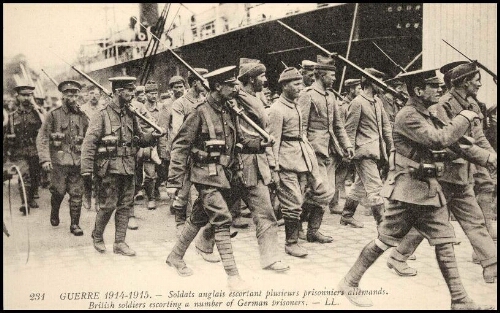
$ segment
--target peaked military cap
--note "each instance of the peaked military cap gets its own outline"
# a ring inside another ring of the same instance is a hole
[[[301,68],[305,70],[313,70],[315,65],[316,65],[316,62],[315,62],[308,60],[303,60],[301,64]]]
[[[145,92],[156,91],[158,91],[158,84],[154,81],[150,80],[148,81],[147,81],[144,87],[145,88]]]
[[[467,61],[455,61],[442,66],[440,69],[440,72],[443,74],[445,74],[450,71],[456,67],[460,65],[470,63]]]
[[[211,84],[216,82],[226,84],[231,84],[235,85],[238,84],[234,74],[234,70],[237,66],[228,66],[213,71],[204,75],[204,78],[208,80]]]
[[[15,86],[14,89],[18,94],[33,94],[35,89],[36,88],[28,83],[22,82]]]
[[[144,92],[145,92],[145,86],[140,85],[142,86],[137,86],[136,89],[136,94],[138,94]]]
[[[114,90],[128,88],[134,88],[136,87],[134,83],[137,79],[135,77],[127,76],[120,76],[122,77],[117,77],[109,78],[110,83],[111,82],[113,91]]]
[[[303,77],[298,70],[294,67],[289,67],[285,69],[280,75],[278,82],[279,83],[296,80],[301,80],[304,78]]]
[[[358,85],[362,82],[361,81],[360,79],[348,79],[344,82],[344,86],[347,87]]]
[[[80,91],[82,89],[82,85],[78,82],[73,80],[62,81],[58,86],[58,90],[63,93],[64,92],[68,90],[76,90]]]
[[[250,77],[255,77],[261,74],[266,72],[266,66],[259,61],[261,60],[245,58],[240,58],[239,70],[238,79],[245,77],[245,76]]]
[[[409,83],[410,82],[423,82],[427,84],[442,84],[442,81],[436,74],[437,69],[433,69],[429,70],[420,70],[404,73],[398,76],[399,78],[405,82]]]
[[[478,73],[479,71],[478,67],[477,69],[477,64],[475,61],[468,63],[456,66],[456,67],[451,70],[451,81],[453,82],[472,74]]]
[[[194,68],[194,69],[198,74],[202,76],[208,73],[208,70],[204,68]],[[188,73],[188,78],[195,76],[190,70]]]
[[[172,87],[172,85],[177,83],[182,82],[185,86],[185,81],[183,77],[179,76],[174,76],[170,78],[169,82],[169,86]]]

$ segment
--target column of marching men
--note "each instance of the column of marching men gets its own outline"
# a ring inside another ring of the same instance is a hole
[[[135,217],[134,202],[145,198],[149,210],[156,209],[162,183],[173,200],[169,211],[175,216],[177,240],[166,261],[181,277],[194,274],[182,258],[191,243],[201,233],[195,243],[196,252],[209,262],[222,262],[231,289],[239,290],[249,288],[239,274],[231,242],[235,234],[230,227],[247,227],[240,220],[241,201],[249,209],[255,225],[261,268],[280,273],[291,268],[283,261],[278,236],[278,219],[285,227],[284,252],[295,257],[307,257],[308,251],[300,245],[300,240],[326,245],[336,239],[320,231],[324,213],[341,214],[340,227],[365,227],[354,216],[359,203],[368,208],[377,225],[378,237],[365,246],[356,262],[338,285],[353,304],[371,307],[371,300],[354,292],[364,273],[386,249],[394,246],[386,265],[401,276],[415,276],[418,272],[406,263],[424,238],[435,247],[437,262],[450,291],[452,309],[481,308],[468,297],[461,283],[454,254],[455,235],[449,219],[456,218],[473,247],[473,261],[482,265],[484,282],[493,284],[497,278],[496,229],[492,221],[496,218],[496,104],[488,107],[477,99],[482,77],[475,62],[454,62],[437,69],[428,69],[405,73],[392,78],[374,68],[366,68],[363,75],[345,80],[343,97],[334,95],[337,68],[331,57],[318,56],[316,62],[304,60],[300,70],[289,66],[279,76],[280,95],[267,89],[266,66],[256,59],[241,58],[239,67],[229,66],[211,71],[199,67],[186,78],[174,76],[169,79],[170,96],[159,98],[159,84],[153,80],[136,87],[134,77],[111,77],[112,99],[101,99],[101,91],[93,85],[84,86],[76,81],[64,81],[57,86],[62,95],[62,105],[43,111],[41,102],[33,98],[34,87],[27,84],[17,85],[15,104],[4,96],[4,113],[10,111],[4,131],[4,148],[10,163],[20,165],[26,191],[20,210],[24,214],[37,207],[39,183],[50,180],[39,173],[50,173],[51,210],[50,223],[56,227],[60,221],[60,208],[65,195],[69,193],[70,232],[77,237],[83,235],[79,220],[82,206],[97,213],[91,235],[95,249],[103,254],[107,250],[102,236],[108,222],[115,211],[115,237],[113,252],[129,256],[137,254],[126,243],[126,231],[140,228]],[[406,103],[375,84],[372,77],[384,82],[408,98]],[[133,114],[128,107],[132,107],[165,130],[162,135]],[[236,110],[244,112],[252,121],[272,136],[265,140]],[[343,208],[339,205],[341,194],[347,196]],[[346,180],[353,181],[350,191],[345,190]],[[444,74],[444,81],[437,77],[436,70]]]

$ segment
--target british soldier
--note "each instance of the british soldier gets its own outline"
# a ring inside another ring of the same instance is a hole
[[[60,207],[66,193],[69,194],[69,209],[71,222],[70,230],[73,235],[78,236],[84,235],[79,225],[84,187],[83,179],[80,173],[82,143],[89,124],[89,120],[86,114],[79,109],[77,102],[82,85],[75,81],[63,81],[58,85],[58,89],[62,94],[63,105],[49,112],[47,117],[37,137],[37,147],[40,160],[43,170],[50,172],[51,178],[51,209],[50,222],[52,226],[59,226],[59,215]]]

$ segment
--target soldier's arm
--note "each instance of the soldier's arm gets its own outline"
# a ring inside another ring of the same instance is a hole
[[[402,109],[396,116],[395,120],[394,131],[415,142],[427,147],[432,150],[441,150],[450,146],[459,140],[466,132],[470,126],[471,121],[466,116],[458,115],[441,129],[437,128],[429,122],[418,112],[414,108],[408,107]]]
[[[346,131],[345,128],[344,120],[342,111],[340,107],[337,102],[335,100],[334,104],[333,129],[336,136],[338,138],[341,145],[343,149],[351,148],[353,147],[349,139]]]
[[[86,174],[93,173],[94,167],[94,162],[98,144],[101,139],[103,135],[104,129],[104,118],[107,118],[102,114],[106,114],[104,110],[95,114],[93,118],[90,121],[89,126],[86,133],[82,144],[81,159],[81,174]]]
[[[283,114],[278,105],[274,104],[276,105],[271,106],[269,113],[270,120],[270,124],[269,131],[270,135],[274,137],[275,141],[274,146],[273,144],[272,151],[274,156],[275,162],[274,161],[275,166],[275,170],[279,170],[279,151],[281,143],[282,130],[283,124]]]
[[[309,130],[308,129],[309,119],[311,107],[315,104],[312,103],[312,98],[308,92],[304,91],[297,101],[299,109],[300,109],[302,116],[302,126],[305,131]]]
[[[388,151],[392,151],[394,147],[392,133],[392,126],[389,118],[384,108],[382,107],[381,113],[382,119],[382,134],[384,138],[387,148]]]
[[[166,132],[167,133],[163,136],[159,138],[158,147],[159,156],[162,158],[167,158],[167,144],[169,136],[171,135],[170,132],[168,125],[169,120],[171,116],[170,112],[171,108],[164,105],[160,111],[159,116],[159,126],[163,128]]]
[[[39,158],[40,164],[51,161],[50,152],[49,142],[50,134],[52,130],[52,126],[54,122],[54,117],[51,111],[47,116],[40,129],[37,136],[36,141],[36,145]]]
[[[347,115],[345,125],[345,129],[349,139],[351,143],[354,147],[356,146],[355,137],[356,139],[356,134],[359,124],[361,113],[362,107],[361,109],[361,104],[359,101],[353,100],[350,105],[347,111]]]
[[[173,141],[171,151],[171,158],[168,172],[167,187],[170,188],[181,188],[183,184],[184,178],[187,173],[188,162],[187,161],[196,138],[199,134],[199,130],[201,125],[201,116],[199,111],[195,110],[194,112],[188,115],[186,121],[182,125]]]
[[[172,123],[171,136],[172,140],[174,139],[177,134],[180,128],[184,121],[185,115],[184,110],[183,110],[181,101],[178,100],[174,101],[171,108],[171,115]]]

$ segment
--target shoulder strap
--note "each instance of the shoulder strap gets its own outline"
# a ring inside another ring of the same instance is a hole
[[[214,126],[213,122],[207,109],[206,106],[200,106],[199,108],[201,113],[205,120],[206,121],[209,133],[210,139],[216,139],[215,127]]]
[[[106,117],[104,119],[104,134],[105,136],[110,135],[112,134],[111,121],[111,119],[109,113],[108,108],[105,109],[106,113]]]

